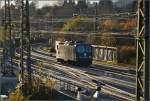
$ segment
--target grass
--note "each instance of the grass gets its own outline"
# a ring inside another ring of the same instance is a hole
[[[114,63],[110,61],[105,62],[107,61],[95,61],[92,63],[97,64],[101,64],[114,66],[125,67],[132,68],[130,69],[135,69],[137,67],[134,65],[130,64],[118,63]]]
[[[29,96],[24,96],[22,92],[18,89],[16,89],[16,90],[10,93],[9,96],[9,101],[18,101],[29,100]]]
[[[41,49],[46,52],[49,53],[50,52],[54,52],[55,54],[55,49],[52,47],[42,47]]]
[[[32,89],[31,87],[32,91],[31,93],[27,95],[27,94],[22,93],[22,89],[21,91],[19,88],[10,93],[8,98],[10,98],[7,100],[12,101],[21,101],[36,100],[61,100],[59,101],[66,100],[73,100],[73,99],[62,94],[55,90],[54,87],[56,83],[57,82],[52,79],[49,80],[44,83],[40,81],[42,80],[37,79],[33,84]],[[26,88],[25,91],[27,91],[30,89]]]
[[[54,93],[55,96],[56,92],[54,89],[55,85],[56,85],[56,81],[52,79],[47,80],[44,82],[38,78],[33,78],[32,81],[32,86],[31,86],[27,83],[24,84],[24,86],[22,86],[22,89],[18,88],[17,88],[9,94],[8,99],[10,101],[17,101],[32,100],[47,100],[53,98],[52,94]],[[31,91],[30,93],[27,91]]]
[[[46,52],[50,52],[50,48],[48,47],[43,47],[42,50]]]

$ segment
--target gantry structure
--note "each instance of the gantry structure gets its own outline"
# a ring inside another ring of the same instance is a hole
[[[136,99],[137,101],[142,100],[146,101],[146,100],[148,101],[149,99],[149,65],[150,67],[149,62],[149,34],[150,36],[149,29],[149,0],[138,0],[138,15],[137,32],[137,49],[136,66]]]

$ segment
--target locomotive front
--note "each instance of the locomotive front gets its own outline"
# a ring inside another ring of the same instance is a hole
[[[89,44],[79,43],[81,44],[77,44],[75,50],[76,48],[76,60],[79,64],[86,65],[91,65],[92,63],[92,46]]]

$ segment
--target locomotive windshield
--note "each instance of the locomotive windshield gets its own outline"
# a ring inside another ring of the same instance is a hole
[[[85,50],[83,45],[81,46],[82,45],[78,46],[77,50],[79,53],[83,53]]]
[[[85,46],[85,51],[89,53],[91,52],[91,47],[89,46]]]
[[[88,45],[79,45],[77,48],[77,52],[81,53],[85,52],[90,53],[91,51],[91,47]]]

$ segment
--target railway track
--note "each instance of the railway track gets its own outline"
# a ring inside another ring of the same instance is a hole
[[[64,77],[61,76],[63,75],[56,75],[56,71],[52,71],[48,69],[42,69],[42,73],[47,77],[47,75],[51,76],[49,75],[54,76],[54,74],[56,78],[59,78],[64,79],[71,82],[81,85],[85,87],[87,87],[91,89],[95,89],[97,86],[98,85],[90,81],[83,82],[80,80],[79,80],[81,77],[85,77],[86,76],[91,78],[89,79],[95,80],[96,78],[96,80],[98,79],[93,76],[86,74],[82,73],[82,71],[78,71],[80,72],[76,71],[76,70],[74,71],[73,69],[69,70],[69,72],[67,72],[66,73],[66,69],[68,70],[68,68],[62,69],[64,70],[61,69],[63,68],[59,66],[61,65],[57,66],[56,66],[48,64],[50,67],[57,68],[62,71],[65,71],[64,73],[68,74]],[[112,95],[119,98],[126,100],[132,101],[134,99],[134,95],[131,94],[118,89],[107,84],[104,84],[106,85],[102,87],[102,92],[105,93],[110,94],[112,97]],[[72,78],[72,76],[76,75],[77,72],[78,72],[78,79],[76,77],[76,80]],[[38,70],[36,67],[36,71],[40,71],[41,73],[41,69]],[[72,75],[73,73],[74,75]],[[35,68],[35,65],[34,66]]]
[[[96,70],[97,72],[102,73],[102,75],[105,75],[105,77],[107,77],[108,78],[110,76],[115,74],[116,77],[119,77],[119,79],[121,78],[121,79],[125,78],[125,80],[124,81],[129,80],[129,78],[130,76],[128,76],[126,77],[126,75],[120,74],[119,73],[113,73],[114,72],[104,71],[104,70],[101,70],[99,69],[99,70]],[[40,56],[40,57],[37,57],[43,60],[44,59],[45,61],[50,62],[52,61],[53,63],[57,63],[58,64],[55,59],[52,59],[51,58],[49,59],[49,56],[37,55]],[[81,68],[79,69],[79,68],[75,68],[79,70],[81,69],[81,70],[84,70],[84,72],[90,73],[89,74],[97,75],[97,76],[101,76],[96,74],[96,73],[94,73],[95,72],[95,70],[93,70],[92,71],[86,68]],[[123,85],[125,85],[125,84],[131,84],[131,87],[134,87],[135,85],[133,83],[127,82],[127,83],[123,82],[123,80],[121,80],[120,81],[116,79],[112,79],[119,82],[118,83],[121,83],[122,82]],[[134,77],[131,77],[131,80],[130,81],[133,81]],[[108,73],[112,75],[108,75]],[[52,60],[55,60],[55,61],[52,61]],[[42,58],[40,58],[41,56]],[[73,66],[71,66],[72,68]],[[107,74],[106,76],[105,74]],[[70,68],[70,67],[68,66]],[[36,56],[35,56],[36,57]],[[83,71],[82,71],[83,72]],[[103,72],[103,73],[102,72]],[[111,78],[112,78],[112,77]],[[112,80],[111,81],[112,81]]]
[[[86,68],[80,68],[80,69],[76,68],[77,69],[78,69],[79,72],[81,70],[79,69],[83,70],[81,71],[88,74],[90,74],[98,76],[102,76],[103,75],[103,78],[101,78],[101,80],[106,81],[110,83],[114,82],[115,80],[115,83],[120,85],[127,86],[131,88],[132,86],[132,88],[135,87],[135,84],[130,82],[125,81],[130,79],[129,78],[129,77],[133,79],[133,77],[129,76],[126,77],[126,75],[121,74],[108,71],[99,69],[93,70],[94,69],[92,68],[88,69]],[[40,59],[45,61],[50,62],[50,61],[54,63],[58,64],[55,59],[51,58],[52,57],[47,56],[37,53],[34,52],[34,55],[33,53],[32,51],[32,55],[37,58],[34,59],[37,59],[38,58],[40,62]],[[115,73],[115,77],[119,77],[119,80],[118,78],[116,79],[117,78],[112,78],[111,74],[112,75],[114,76]],[[96,74],[101,73],[102,75],[98,75]],[[121,80],[124,78],[125,78],[125,80]],[[95,73],[95,71],[98,72],[98,73]],[[69,69],[72,69],[69,67],[68,65]],[[108,79],[103,79],[105,78],[106,78]],[[132,81],[134,80],[129,80]],[[73,67],[72,65],[71,67]],[[89,69],[93,69],[91,70]],[[109,72],[109,76],[108,74]],[[73,73],[72,75],[74,75]],[[108,75],[105,75],[106,74]]]
[[[135,81],[135,75],[127,74],[123,74],[121,71],[121,74],[118,70],[117,74],[115,71],[111,71],[107,69],[105,69],[107,70],[96,67],[87,67],[89,68],[85,67],[86,68],[83,67],[79,69],[80,68],[78,66],[66,65],[65,66],[73,67],[79,70],[81,69],[82,70],[83,70],[88,73],[99,76],[111,77],[112,79],[112,75],[115,79],[121,79],[121,80],[133,82],[132,84],[132,87],[136,85],[133,84]],[[43,57],[40,59],[44,59],[46,61],[52,62],[55,63],[59,64],[55,61],[57,60],[51,57],[47,56],[41,54],[41,56],[37,58]],[[34,55],[36,58],[35,54],[37,54],[36,52]],[[101,74],[102,75],[97,75],[97,74]],[[38,54],[39,56],[39,53]],[[95,73],[96,72],[98,73]]]
[[[95,65],[97,66],[93,65],[89,67],[91,69],[95,71],[103,71],[108,72],[105,74],[113,74],[118,76],[116,77],[120,76],[124,76],[125,74],[128,79],[130,79],[128,78],[135,79],[136,76],[135,73],[129,73],[130,70],[126,70],[115,68],[116,69],[111,68],[107,68],[110,66],[105,67],[107,66],[103,66],[103,69],[102,66]],[[46,52],[41,49],[41,47],[38,47],[38,49],[37,47],[35,51],[35,49],[32,51],[40,54],[44,56],[50,56],[50,53]],[[54,57],[56,56],[54,56],[50,58],[56,59]],[[85,68],[87,68],[86,66]]]
[[[47,73],[54,72],[56,73],[56,71],[58,72],[57,76],[62,76],[63,73],[63,76],[68,77],[71,79],[79,81],[82,81],[81,84],[82,82],[83,84],[83,80],[80,79],[82,78],[82,77],[90,79],[91,80],[87,80],[85,79],[84,81],[86,81],[86,85],[89,85],[94,88],[98,85],[93,82],[92,81],[92,80],[107,81],[103,83],[105,83],[105,86],[103,86],[103,90],[106,94],[107,91],[107,93],[117,97],[122,98],[128,100],[133,100],[135,96],[134,95],[134,94],[129,93],[117,88],[118,87],[114,87],[110,84],[106,82],[110,81],[113,82],[117,84],[124,85],[124,86],[133,85],[129,83],[131,82],[122,81],[118,80],[118,81],[115,79],[109,78],[105,76],[106,77],[99,77],[98,75],[94,75],[92,74],[88,71],[82,70],[86,68],[81,68],[81,70],[77,68],[73,68],[69,66],[61,65],[63,64],[58,64],[55,60],[55,59],[48,56],[46,56],[42,54],[34,52],[30,53],[32,54],[32,59],[34,60],[43,62],[44,66],[49,68],[46,68],[45,72],[45,74],[47,70],[49,72]],[[55,75],[57,74],[51,73],[54,75]],[[114,82],[113,80],[114,80],[116,81]],[[111,73],[110,71],[109,73]],[[51,69],[53,70],[50,70]],[[105,78],[107,79],[104,79]]]

